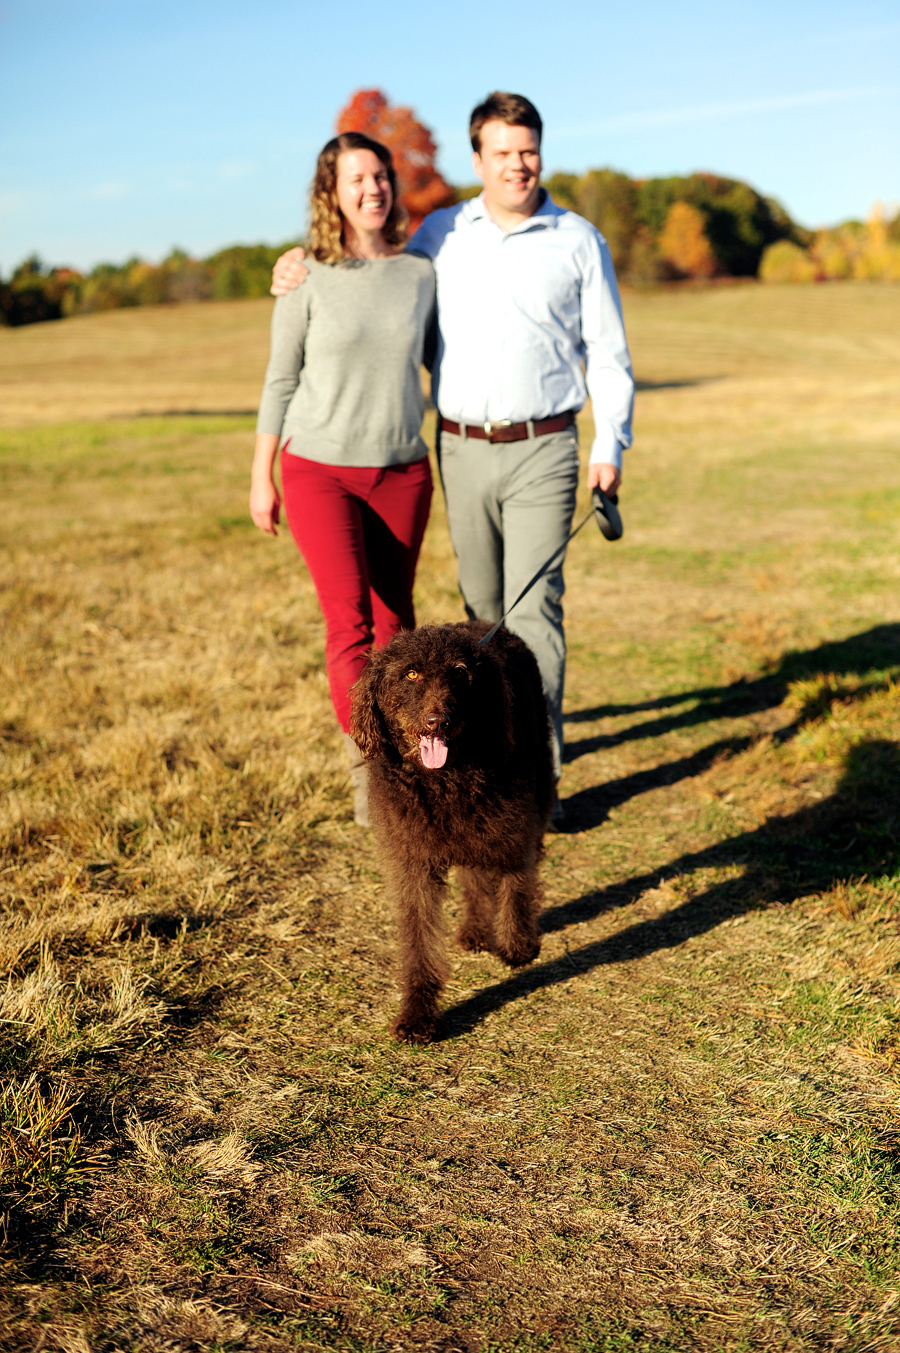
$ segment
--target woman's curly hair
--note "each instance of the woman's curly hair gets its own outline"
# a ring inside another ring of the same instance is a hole
[[[390,149],[360,132],[347,132],[339,135],[328,142],[319,155],[310,197],[309,251],[314,258],[323,263],[336,264],[345,257],[344,219],[338,207],[336,186],[338,157],[344,151],[365,150],[373,152],[383,163],[387,171],[392,193],[392,206],[382,231],[385,243],[396,248],[405,243],[407,236],[406,214],[399,201],[397,178]]]

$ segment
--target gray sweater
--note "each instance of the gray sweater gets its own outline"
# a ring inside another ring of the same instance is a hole
[[[417,255],[405,254],[383,260],[348,260],[333,266],[306,259],[309,275],[300,287],[276,300],[272,319],[270,356],[257,422],[257,431],[290,438],[289,453],[332,465],[380,467],[417,461],[427,453],[420,435],[424,404],[420,376],[425,336],[434,309],[435,285],[431,261]]]

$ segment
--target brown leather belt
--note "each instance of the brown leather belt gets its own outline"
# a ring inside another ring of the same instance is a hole
[[[486,440],[490,442],[513,442],[525,439],[531,436],[539,436],[562,431],[574,421],[575,413],[570,411],[553,417],[529,422],[513,423],[507,420],[476,425],[464,425],[462,431],[460,424],[444,417],[440,418],[440,429],[453,435],[464,435],[468,438]]]

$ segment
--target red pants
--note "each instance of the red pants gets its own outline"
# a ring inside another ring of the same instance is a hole
[[[344,467],[321,464],[284,451],[281,458],[283,495],[289,527],[314,581],[326,625],[326,666],[333,705],[342,729],[349,732],[350,689],[359,676],[371,645],[383,646],[398,630],[415,628],[412,592],[416,565],[428,517],[433,488],[428,459],[385,468]]]

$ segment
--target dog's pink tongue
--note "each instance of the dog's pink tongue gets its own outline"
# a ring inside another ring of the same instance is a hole
[[[439,735],[435,736],[422,735],[419,742],[420,755],[425,768],[436,769],[443,767],[446,761],[448,753],[448,745],[445,739]]]

